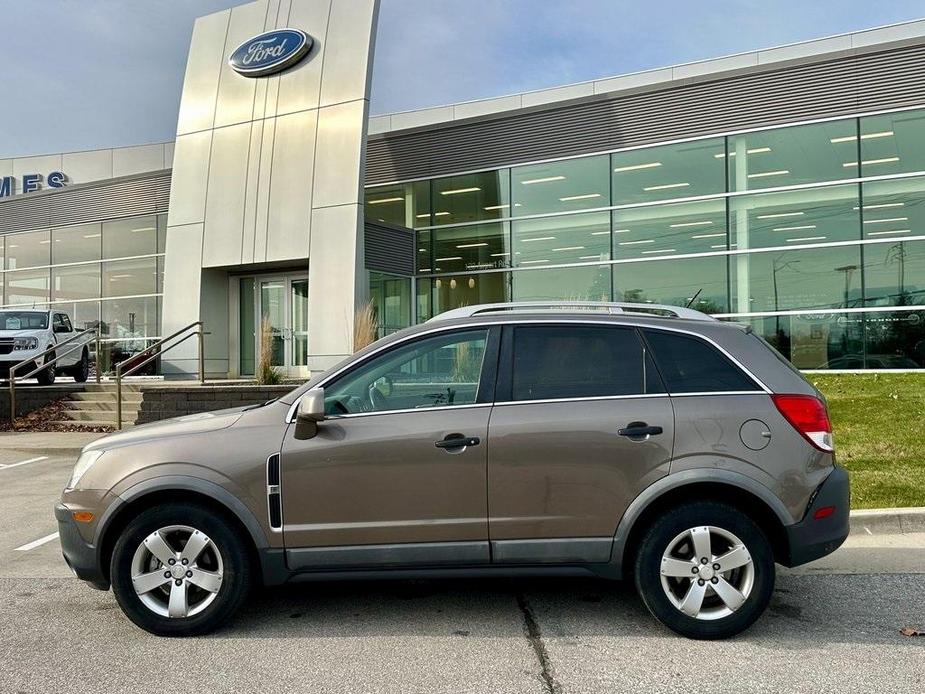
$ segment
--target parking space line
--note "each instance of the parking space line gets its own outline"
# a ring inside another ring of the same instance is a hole
[[[59,532],[55,532],[40,539],[38,539],[16,548],[14,551],[29,551],[45,544],[59,537]]]
[[[10,464],[0,464],[0,469],[7,469],[16,467],[48,459],[48,456],[41,456]]]

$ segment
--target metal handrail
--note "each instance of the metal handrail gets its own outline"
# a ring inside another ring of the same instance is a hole
[[[68,344],[89,333],[94,333],[95,337],[96,370],[96,382],[100,382],[99,356],[100,352],[100,331],[98,327],[86,329],[48,348],[39,354],[19,362],[12,366],[9,371],[10,409],[10,416],[11,426],[15,423],[16,413],[16,396],[15,392],[16,380],[16,371],[21,367],[27,364],[32,363],[52,352],[56,352],[63,346]],[[26,374],[18,377],[22,379],[27,379],[51,366],[53,367],[59,360],[79,349],[83,349],[90,341],[85,341],[55,356],[51,361],[44,360],[42,364]]]
[[[122,430],[122,379],[130,375],[160,356],[194,336],[198,336],[198,374],[200,383],[204,383],[204,363],[203,340],[203,321],[196,321],[165,337],[133,355],[124,361],[128,361],[136,359],[140,356],[153,351],[158,350],[140,362],[136,363],[123,372],[122,368],[123,362],[116,364],[115,375],[117,394],[116,421],[117,429]],[[166,343],[184,333],[188,333],[177,341],[161,349]],[[196,328],[195,332],[188,332]]]

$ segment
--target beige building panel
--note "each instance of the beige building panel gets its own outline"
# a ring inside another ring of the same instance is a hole
[[[279,75],[279,95],[276,108],[276,114],[281,115],[318,107],[323,59],[320,53],[327,40],[326,33],[331,0],[319,0],[311,3],[296,3],[290,10],[288,26],[302,30],[312,37],[314,44],[309,54],[300,65],[298,69],[285,71]]]
[[[309,250],[312,198],[311,190],[313,173],[314,137],[317,125],[317,111],[310,110],[277,118],[273,159],[273,171],[270,183],[269,213],[266,255],[268,261],[309,257]]]
[[[158,144],[146,145],[132,147],[120,148],[112,150],[112,170],[113,176],[118,177],[162,169],[165,159],[164,152],[165,146],[162,142]]]
[[[62,158],[62,170],[67,177],[67,184],[77,184],[113,178],[113,149],[105,149],[64,154]]]
[[[359,202],[361,180],[361,153],[363,145],[363,136],[368,102],[360,100],[348,103],[319,109],[317,142],[315,150],[315,170],[313,207],[318,208]]]
[[[263,130],[261,142],[259,170],[256,195],[256,219],[254,237],[254,262],[262,262],[266,260],[269,208],[269,197],[273,164],[274,144],[276,125],[276,118],[268,118],[263,121]]]
[[[162,307],[162,335],[168,335],[201,318],[200,309],[201,257],[203,224],[169,225],[167,230],[163,302]],[[170,351],[170,357],[164,364],[165,375],[178,372],[197,373],[197,349],[196,340],[190,339]]]
[[[221,69],[226,59],[224,55],[225,39],[231,15],[230,9],[202,17],[195,22],[189,56],[186,70],[178,120],[178,135],[205,130],[213,127],[216,105],[216,97]]]
[[[245,180],[250,142],[251,123],[245,123],[213,130],[213,135],[206,204],[203,250],[203,267],[216,267],[240,263],[243,229],[245,198],[241,193],[241,181]]]
[[[245,205],[243,223],[243,232],[241,253],[242,263],[254,263],[255,230],[256,226],[260,163],[264,125],[264,121],[254,121],[251,125],[246,184],[244,188],[244,197]]]
[[[197,223],[204,221],[212,130],[202,132],[178,136],[176,143],[176,152],[172,174],[168,223],[173,226]]]
[[[268,0],[260,1],[232,8],[223,54],[226,59],[221,61],[220,73],[216,100],[215,127],[219,127],[251,121],[257,81],[238,74],[229,65],[227,59],[238,46],[254,36],[254,27],[266,19]]]
[[[378,2],[334,2],[331,7],[325,44],[333,49],[325,52],[320,97],[320,107],[368,98],[371,71],[369,65],[375,40],[375,26]],[[370,37],[368,45],[363,40],[366,36]]]
[[[175,144],[173,141],[164,144],[164,169],[172,168],[173,164],[174,155],[175,149]]]
[[[13,159],[13,166],[12,175],[20,179],[25,174],[40,174],[42,177],[42,186],[48,173],[54,171],[63,171],[62,165],[63,155],[59,154],[54,155],[48,155],[31,157],[17,158]],[[21,188],[21,180],[17,180],[17,191]]]

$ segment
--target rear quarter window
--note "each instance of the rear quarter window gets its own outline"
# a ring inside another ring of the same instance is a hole
[[[645,337],[650,346],[660,373],[670,393],[718,392],[737,391],[760,391],[760,387],[736,365],[712,345],[700,338],[677,333],[654,330],[643,330]]]

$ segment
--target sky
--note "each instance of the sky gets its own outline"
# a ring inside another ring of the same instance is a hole
[[[757,49],[925,17],[922,0],[661,0],[381,0],[370,112],[380,114],[532,90]],[[241,0],[0,0],[0,41],[4,63],[0,75],[0,158],[139,144],[173,139],[190,36],[195,17],[240,4]]]

